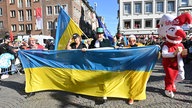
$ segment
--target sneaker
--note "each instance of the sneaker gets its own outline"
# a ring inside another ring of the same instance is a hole
[[[95,103],[97,105],[103,104],[107,102],[107,99],[96,98]]]
[[[174,93],[171,91],[165,90],[165,95],[172,98],[174,97]]]
[[[182,82],[185,78],[184,74],[178,74],[175,80],[176,84],[178,82]]]
[[[1,79],[5,79],[9,77],[9,75],[7,74],[4,75],[3,76],[2,74]]]
[[[132,100],[131,98],[128,102],[129,105],[132,105],[134,102],[133,98]]]
[[[107,97],[105,96],[102,98],[105,100],[107,100]]]

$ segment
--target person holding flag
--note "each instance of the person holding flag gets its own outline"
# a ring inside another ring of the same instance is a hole
[[[67,45],[69,41],[72,37],[74,33],[78,33],[79,36],[80,34],[80,36],[84,34],[82,30],[79,27],[73,20],[65,11],[60,5],[60,12],[58,18],[58,24],[56,32],[55,43],[55,50],[62,50],[67,48]]]
[[[103,34],[106,39],[110,39],[109,40],[112,44],[113,40],[113,37],[110,33],[105,25],[97,15],[96,16],[96,17],[98,21],[99,27],[102,28],[103,28]]]
[[[92,43],[89,45],[89,49],[94,48],[107,47],[112,47],[112,45],[109,39],[105,39],[104,35],[104,31],[103,28],[98,27],[96,30],[96,36],[94,40],[90,42]]]
[[[82,40],[81,36],[78,35],[80,34],[74,33],[72,36],[72,37],[69,41],[67,45],[67,49],[66,47],[67,50],[74,49],[79,49],[86,50],[87,48],[87,46],[83,43],[80,41]],[[72,42],[73,40],[74,38],[74,42]]]

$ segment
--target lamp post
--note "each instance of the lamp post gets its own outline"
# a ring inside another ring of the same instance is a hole
[[[96,13],[97,3],[97,2],[94,2],[95,11]]]

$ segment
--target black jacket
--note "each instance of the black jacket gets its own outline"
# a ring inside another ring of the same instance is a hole
[[[0,47],[0,55],[4,53],[9,53],[14,55],[15,57],[16,55],[16,53],[14,52],[12,47],[7,44],[3,43],[5,44],[1,44]]]
[[[100,47],[112,47],[112,46],[111,42],[107,39],[102,39],[104,40],[100,42]],[[93,40],[89,46],[89,49],[93,48],[97,48],[95,46],[96,39],[94,40]]]

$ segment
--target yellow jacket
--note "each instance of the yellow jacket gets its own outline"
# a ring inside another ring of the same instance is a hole
[[[136,43],[136,47],[145,46],[141,43]],[[126,47],[125,45],[125,48],[131,48],[130,44],[129,43]]]

